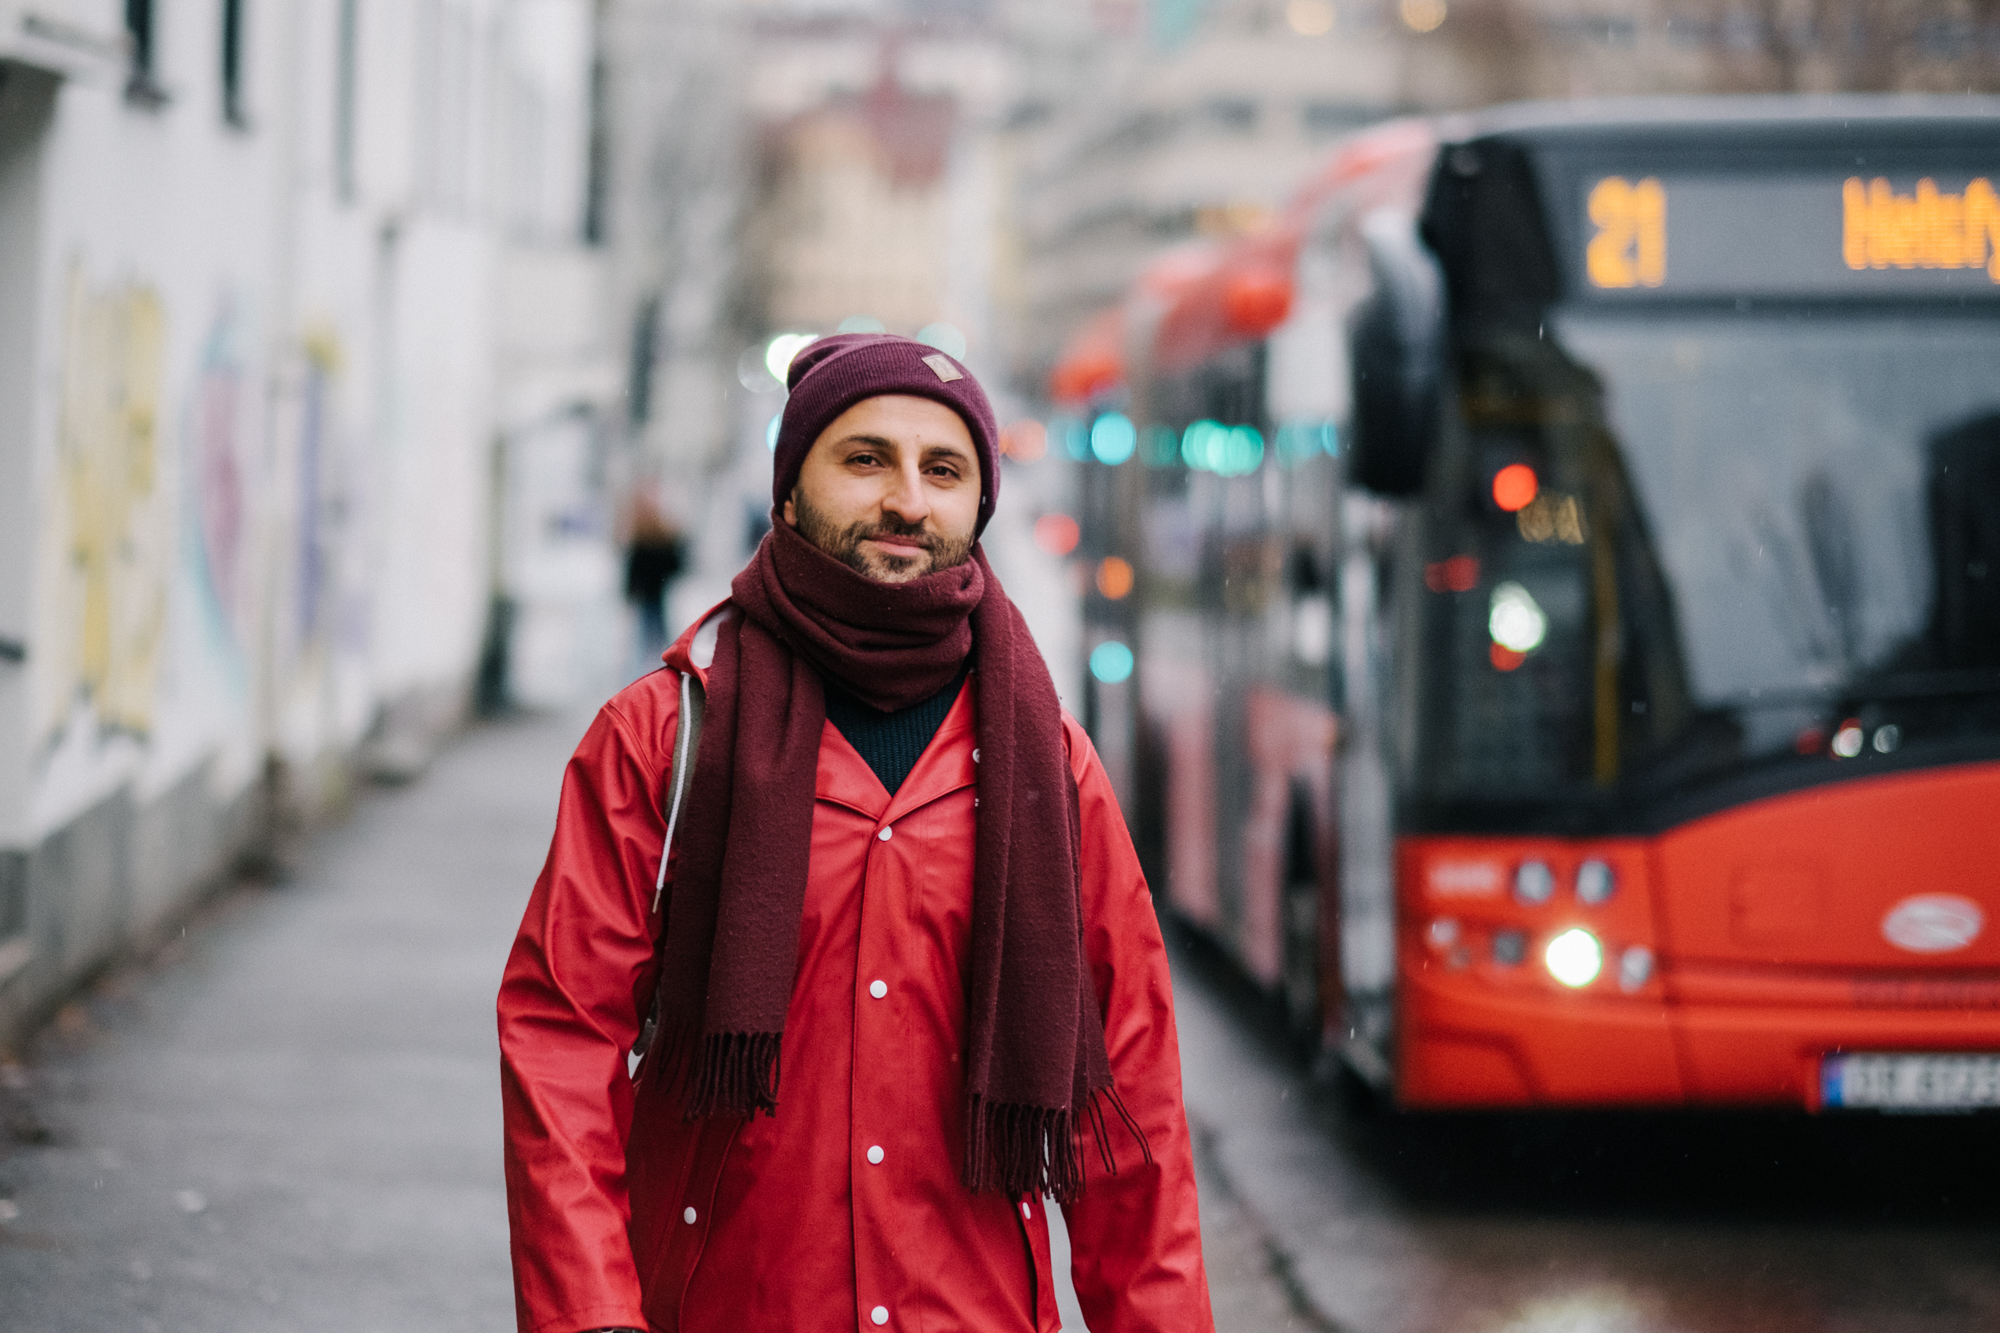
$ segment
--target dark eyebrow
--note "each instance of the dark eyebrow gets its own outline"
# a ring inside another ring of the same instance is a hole
[[[881,436],[864,434],[854,434],[843,438],[838,443],[842,446],[853,444],[861,444],[884,449],[892,449],[896,447],[894,441]]]

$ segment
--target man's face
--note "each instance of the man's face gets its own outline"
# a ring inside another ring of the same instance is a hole
[[[813,544],[874,581],[900,584],[963,563],[971,555],[982,487],[978,458],[969,430],[957,411],[930,399],[902,394],[866,398],[841,413],[817,438],[804,461],[793,495],[783,505],[782,518]]]

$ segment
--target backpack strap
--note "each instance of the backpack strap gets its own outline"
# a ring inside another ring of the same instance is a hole
[[[698,677],[692,671],[681,673],[679,714],[665,803],[666,830],[656,882],[653,912],[657,915],[661,909],[668,866],[675,831],[691,785],[692,767],[697,753],[705,699],[705,690]],[[636,1080],[658,1027],[659,997],[657,986],[654,998],[642,1023],[639,1035],[628,1055],[628,1074]],[[663,928],[655,945],[656,954],[664,945],[665,933]]]
[[[661,910],[670,854],[677,825],[691,783],[692,767],[697,751],[705,701],[705,690],[696,673],[689,671],[680,674],[679,718],[671,765],[665,811],[666,830],[656,882],[656,892],[652,910],[656,915]]]

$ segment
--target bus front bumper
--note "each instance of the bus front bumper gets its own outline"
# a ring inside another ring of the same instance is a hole
[[[1489,987],[1476,978],[1432,972],[1405,973],[1397,1007],[1396,1100],[1411,1109],[1654,1106],[1764,1106],[1821,1109],[1823,1063],[1828,1055],[1850,1053],[2000,1053],[2000,1009],[1924,1009],[1821,1005],[1798,1007],[1683,1002],[1672,995],[1650,998]]]

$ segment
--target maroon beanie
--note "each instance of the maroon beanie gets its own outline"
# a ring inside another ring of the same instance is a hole
[[[789,392],[774,449],[773,503],[779,508],[791,497],[806,456],[819,436],[841,413],[863,399],[883,395],[908,395],[932,399],[954,409],[965,421],[977,452],[982,476],[982,491],[975,533],[982,532],[994,510],[999,483],[998,432],[993,409],[978,382],[960,361],[923,343],[889,334],[839,334],[816,340],[801,350],[791,361],[787,377]]]

